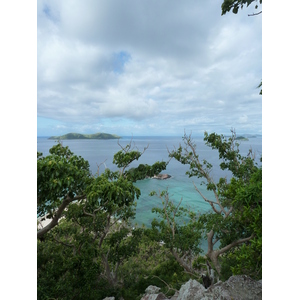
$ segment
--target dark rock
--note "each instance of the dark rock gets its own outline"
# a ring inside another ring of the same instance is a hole
[[[210,276],[202,275],[202,278],[204,286],[206,289],[210,286],[211,286],[211,279],[208,277]]]
[[[172,177],[168,174],[157,174],[159,175],[155,175],[151,178],[155,179],[164,180]]]

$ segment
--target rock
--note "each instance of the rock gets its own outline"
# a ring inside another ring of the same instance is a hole
[[[147,293],[140,299],[143,300],[165,300],[169,299],[162,293],[159,293],[160,289],[159,287],[153,286],[151,285],[147,287],[145,291]]]
[[[203,293],[205,290],[205,289],[198,281],[190,279],[188,282],[181,286],[177,299],[178,300],[191,300],[191,299],[195,300],[199,300],[203,298]]]
[[[256,281],[245,275],[240,275],[236,276],[232,276],[225,282],[220,282],[209,288],[208,288],[206,293],[209,298],[204,299],[208,299],[241,300],[257,300],[262,299],[262,285],[260,281]]]
[[[141,300],[168,300],[168,299],[164,294],[160,293],[158,294],[147,294],[142,297]]]
[[[258,300],[262,299],[262,285],[261,281],[256,281],[245,275],[231,276],[226,282],[221,282],[221,281],[206,289],[198,282],[195,280],[189,280],[186,284],[182,285],[178,295],[177,300],[185,300],[192,299],[196,300],[200,299],[205,300]]]
[[[163,180],[167,179],[171,177],[169,174],[157,174],[159,175],[155,175],[151,178],[156,179]]]
[[[211,280],[209,276],[203,275],[202,274],[202,279],[204,286],[206,289],[210,286],[211,286]]]
[[[145,291],[147,295],[148,294],[155,294],[159,293],[160,289],[161,288],[151,285],[147,287]]]
[[[107,297],[102,300],[115,300],[115,297]]]

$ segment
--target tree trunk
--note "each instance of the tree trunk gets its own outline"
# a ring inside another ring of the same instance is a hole
[[[63,212],[66,207],[72,202],[76,200],[80,200],[85,198],[87,196],[83,195],[82,195],[71,198],[68,195],[62,202],[62,203],[58,209],[55,213],[55,215],[52,220],[48,225],[41,229],[37,232],[37,238],[40,239],[42,238],[44,234],[45,234],[58,224],[59,219],[60,219]]]
[[[180,265],[189,273],[195,274],[195,270],[193,268],[189,267],[187,263],[185,263],[185,261],[178,255],[174,249],[172,249],[171,252],[172,254]]]
[[[218,257],[222,254],[228,251],[232,248],[244,243],[252,239],[253,237],[253,233],[250,237],[234,241],[231,243],[220,249],[214,250],[213,249],[214,244],[216,244],[213,241],[214,231],[212,230],[207,234],[208,240],[207,238],[208,244],[208,250],[206,255],[212,262],[219,276],[221,275],[221,267],[219,261],[218,262]]]

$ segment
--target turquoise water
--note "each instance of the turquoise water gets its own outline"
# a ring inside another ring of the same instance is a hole
[[[188,206],[194,211],[205,212],[210,209],[210,205],[206,203],[195,189],[193,183],[194,181],[199,190],[209,199],[213,199],[213,193],[206,190],[205,186],[200,185],[201,179],[194,178],[190,178],[184,173],[188,170],[188,166],[185,166],[174,160],[170,160],[166,170],[162,172],[173,176],[167,180],[147,179],[139,181],[135,184],[141,191],[141,195],[137,202],[136,217],[135,222],[140,225],[144,224],[148,227],[155,216],[151,211],[153,207],[161,206],[161,199],[155,196],[150,197],[149,194],[152,190],[158,192],[168,189],[170,199],[177,203],[182,199],[181,206]],[[121,149],[117,140],[65,140],[62,145],[69,146],[71,151],[89,161],[91,171],[94,175],[97,171],[97,166],[101,164],[100,168],[100,172],[104,171],[105,166],[113,170],[117,170],[116,166],[112,164],[114,154]],[[141,163],[146,164],[152,164],[157,161],[169,161],[167,148],[171,150],[178,146],[182,141],[182,137],[124,137],[120,140],[120,144],[124,147],[132,140],[132,146],[142,151],[148,144],[148,148],[139,160],[130,166],[133,167]],[[220,170],[219,166],[218,151],[212,150],[204,144],[202,136],[194,139],[197,145],[197,151],[201,159],[207,159],[214,167],[211,174],[216,181],[219,177],[230,176],[230,174]],[[244,141],[240,142],[240,150],[241,154],[246,155],[251,147],[256,152],[256,156],[258,161],[262,153],[262,140],[260,136],[259,138],[249,138],[249,141]],[[44,138],[37,138],[37,151],[41,152],[45,155],[49,155],[49,149],[57,142]]]

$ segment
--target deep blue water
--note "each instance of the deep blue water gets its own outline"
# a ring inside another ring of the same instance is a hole
[[[188,166],[185,166],[172,159],[163,173],[171,174],[172,178],[165,180],[147,179],[142,181],[138,181],[135,185],[141,189],[141,195],[137,203],[136,217],[135,222],[140,224],[150,225],[152,220],[155,216],[151,211],[152,207],[161,206],[161,200],[156,197],[150,197],[149,194],[153,190],[157,192],[168,189],[169,194],[171,199],[176,203],[182,198],[182,206],[189,206],[195,211],[205,212],[210,209],[210,205],[206,203],[195,189],[193,183],[194,182],[204,195],[209,198],[214,199],[212,193],[206,190],[205,186],[200,185],[201,179],[194,178],[190,178],[184,173],[188,170]],[[91,171],[94,175],[97,171],[97,166],[101,164],[100,168],[100,172],[104,171],[105,167],[103,163],[109,168],[113,170],[117,170],[116,166],[112,164],[114,154],[121,149],[117,140],[63,140],[63,146],[69,146],[71,151],[89,161]],[[182,137],[123,137],[119,142],[124,148],[132,139],[132,145],[142,151],[148,144],[148,148],[139,160],[131,165],[133,167],[141,163],[150,165],[157,161],[169,161],[167,147],[170,151],[182,143]],[[231,175],[223,171],[218,167],[220,162],[218,156],[218,152],[208,147],[204,144],[203,137],[195,137],[193,138],[197,145],[197,152],[201,160],[206,158],[214,167],[211,174],[215,180],[222,176],[222,177]],[[256,154],[258,162],[262,152],[262,137],[249,138],[249,141],[240,141],[240,153],[246,156],[251,147]],[[37,138],[37,151],[42,152],[45,156],[49,154],[49,149],[57,142],[44,137],[42,138]]]

